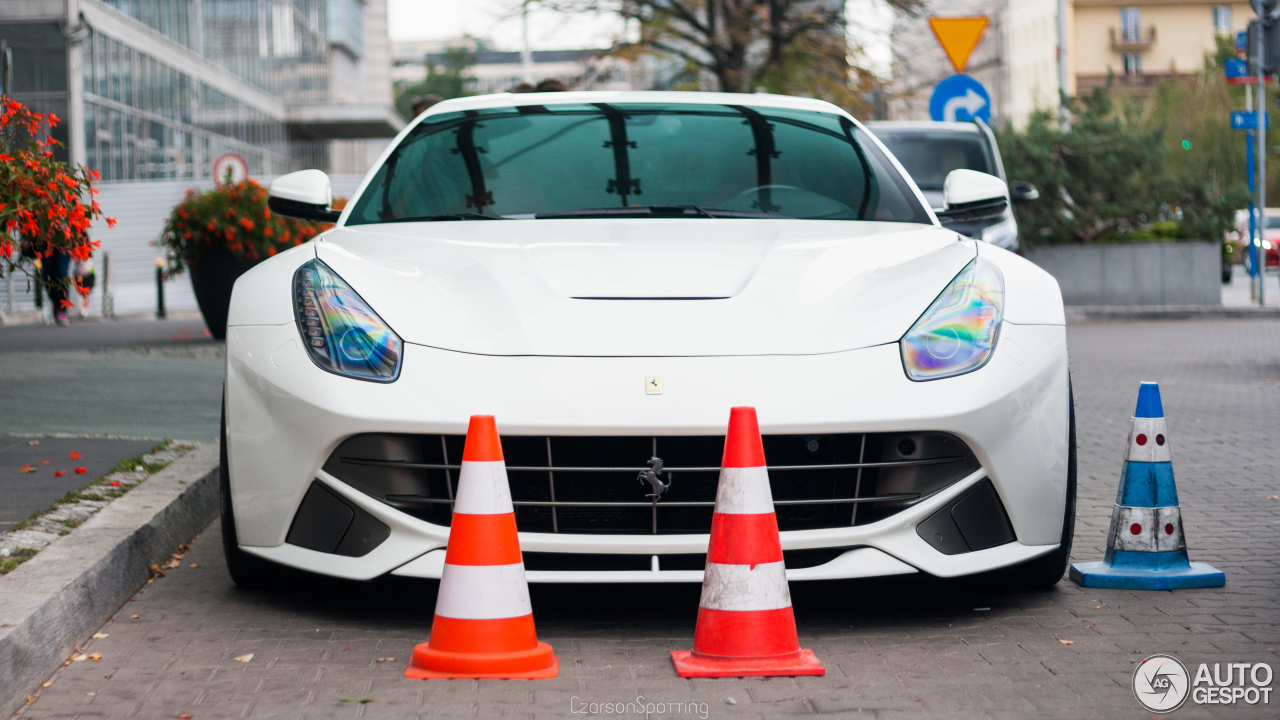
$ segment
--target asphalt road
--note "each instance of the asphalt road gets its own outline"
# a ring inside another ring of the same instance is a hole
[[[72,318],[70,326],[42,325],[38,324],[0,327],[0,353],[67,350],[95,350],[113,348],[186,346],[192,343],[213,342],[199,314],[187,312],[173,319],[158,320],[125,319],[121,320],[94,318],[86,319]]]
[[[0,328],[0,408],[0,434],[66,434],[133,438],[211,441],[218,438],[224,346],[206,336],[203,323],[198,317],[165,321],[74,320],[70,327],[36,325]]]
[[[1080,441],[1080,500],[1074,555],[1077,560],[1101,559],[1129,421],[1140,380],[1161,382],[1188,543],[1193,559],[1211,562],[1228,574],[1226,588],[1167,592],[1085,590],[1065,581],[1048,593],[1019,594],[919,578],[791,585],[802,643],[824,660],[829,674],[820,678],[681,680],[674,675],[668,653],[692,645],[698,587],[534,586],[533,601],[540,637],[554,646],[561,660],[560,678],[542,681],[408,681],[402,677],[411,649],[429,635],[435,585],[409,580],[363,584],[315,580],[272,593],[240,592],[227,577],[216,523],[197,539],[183,564],[139,593],[84,651],[101,653],[101,662],[74,662],[50,679],[52,684],[22,715],[29,718],[434,717],[580,717],[585,703],[687,703],[648,717],[772,717],[815,714],[883,718],[1152,717],[1135,702],[1130,685],[1135,664],[1155,652],[1173,652],[1194,670],[1199,663],[1265,662],[1280,670],[1280,500],[1280,458],[1274,436],[1280,412],[1280,321],[1196,321],[1080,325],[1069,329]],[[1267,708],[1183,706],[1176,718],[1277,717],[1278,697]]]

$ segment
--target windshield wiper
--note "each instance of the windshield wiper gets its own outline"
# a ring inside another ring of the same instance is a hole
[[[461,213],[456,213],[420,216],[396,217],[382,220],[381,222],[389,223],[398,222],[448,221],[477,220],[504,220],[508,218],[497,216],[491,216],[478,213],[466,212]]]
[[[547,211],[535,214],[535,219],[600,218],[608,217],[661,218],[696,217],[711,218],[785,218],[786,216],[773,213],[762,213],[709,208],[691,204],[659,205],[597,208],[583,208],[568,210]]]

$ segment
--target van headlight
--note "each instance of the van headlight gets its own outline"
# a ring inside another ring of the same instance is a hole
[[[980,256],[970,263],[943,291],[899,342],[906,375],[914,381],[926,381],[956,376],[978,369],[988,361],[996,345],[1002,319],[1004,287],[1002,274],[996,266]]]
[[[1017,225],[1013,216],[1009,216],[999,222],[986,227],[981,232],[981,239],[985,242],[1004,248],[1010,247],[1016,244],[1017,234]]]
[[[403,342],[357,293],[330,268],[316,258],[300,267],[294,275],[293,286],[295,318],[309,356],[322,369],[343,376],[367,381],[389,383],[397,379],[403,354]]]

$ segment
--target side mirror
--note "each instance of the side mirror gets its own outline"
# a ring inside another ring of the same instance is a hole
[[[340,217],[341,211],[331,209],[332,193],[329,179],[324,172],[312,169],[288,173],[277,178],[269,185],[267,202],[268,208],[272,213],[297,219],[333,223]]]
[[[1003,215],[1009,207],[1009,191],[1004,181],[992,175],[966,169],[958,169],[950,172],[945,179],[943,193],[944,209],[936,213],[941,221],[963,221],[995,219]]]
[[[1022,181],[1013,181],[1009,183],[1010,192],[1013,203],[1018,204],[1030,202],[1037,200],[1040,196],[1038,190],[1034,184]]]

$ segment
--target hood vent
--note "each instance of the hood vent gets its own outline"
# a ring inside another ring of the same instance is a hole
[[[608,301],[619,300],[667,301],[717,300],[723,300],[730,299],[729,296],[576,296],[571,299],[580,300],[604,300]]]

